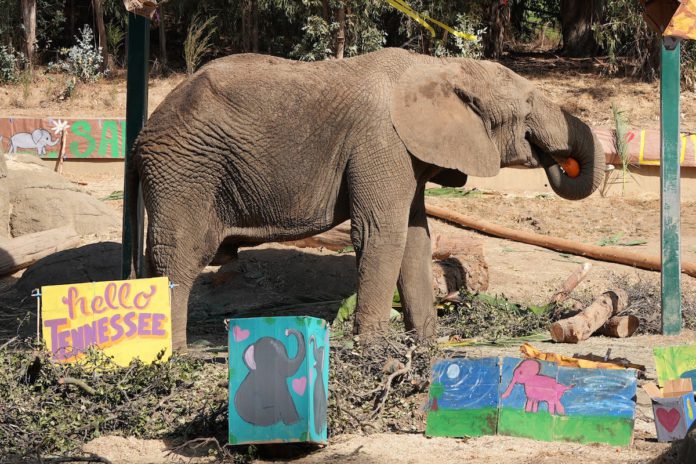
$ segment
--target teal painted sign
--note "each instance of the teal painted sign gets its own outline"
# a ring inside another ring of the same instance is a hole
[[[229,336],[229,444],[288,442],[302,442],[325,443],[327,439],[327,419],[329,335],[326,320],[308,317],[266,317],[228,320]]]
[[[68,159],[123,159],[125,154],[125,119],[66,119],[69,126],[66,142],[66,155]],[[45,159],[56,159],[60,150],[60,134],[54,133],[53,128],[55,119],[51,118],[2,118],[0,122],[0,144],[5,152],[11,155],[20,153],[36,155]]]

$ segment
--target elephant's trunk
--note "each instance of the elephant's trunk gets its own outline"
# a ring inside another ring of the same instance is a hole
[[[60,138],[57,138],[54,140],[51,139],[47,144],[49,146],[55,146],[60,140]]]
[[[295,357],[288,360],[286,376],[290,376],[294,375],[302,364],[305,358],[306,351],[305,350],[305,340],[303,334],[293,329],[286,329],[286,336],[294,335],[297,341],[298,345],[298,349],[297,353]]]
[[[501,396],[503,398],[507,398],[511,393],[513,388],[519,381],[519,373],[520,372],[516,371],[513,375],[513,377],[509,385],[505,391]]]
[[[544,97],[536,95],[534,99],[534,110],[531,115],[530,124],[531,131],[530,140],[536,151],[545,170],[551,187],[561,197],[570,200],[576,200],[588,197],[597,189],[603,180],[605,168],[605,153],[599,141],[586,124],[549,101]],[[578,163],[580,172],[574,177],[564,172],[559,164],[564,162],[573,157]]]

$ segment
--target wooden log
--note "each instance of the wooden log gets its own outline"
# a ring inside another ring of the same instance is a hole
[[[281,242],[286,245],[302,248],[325,248],[334,251],[340,251],[352,245],[350,234],[350,221],[345,221],[332,229],[317,235],[303,239],[285,242]]]
[[[434,217],[469,228],[477,230],[489,235],[542,247],[557,251],[609,262],[627,265],[649,270],[657,271],[661,270],[661,259],[659,255],[647,255],[608,246],[604,247],[579,243],[567,239],[514,230],[483,220],[476,219],[432,205],[426,205],[426,211],[429,216]],[[696,277],[696,263],[681,261],[681,271],[689,276]]]
[[[433,259],[442,260],[446,259],[453,255],[460,257],[471,255],[483,256],[483,245],[481,240],[461,234],[445,235],[435,230],[431,235],[431,243]],[[342,223],[330,230],[314,236],[298,240],[283,242],[283,244],[303,248],[325,248],[334,251],[344,250],[352,245],[350,234],[350,220]]]
[[[624,338],[632,336],[638,328],[640,323],[638,318],[633,315],[627,315],[623,316],[614,316],[609,319],[596,333],[600,335],[617,338]]]
[[[0,275],[10,274],[27,267],[44,257],[63,250],[74,248],[80,245],[80,237],[71,225],[43,231],[9,239],[0,239]]]
[[[561,287],[550,300],[550,304],[560,304],[568,298],[570,294],[586,276],[592,267],[592,263],[586,262],[581,267],[581,268],[573,272],[565,281]]]
[[[557,342],[570,343],[577,343],[588,338],[608,321],[608,319],[626,307],[628,299],[626,292],[618,289],[605,292],[587,308],[580,313],[570,318],[553,323],[550,330],[553,340]]]
[[[434,294],[437,299],[442,299],[458,291],[463,288],[473,291],[485,291],[488,287],[488,268],[482,256],[475,256],[468,255],[464,256],[451,256],[444,260],[436,260],[432,262],[433,284],[433,288]]]

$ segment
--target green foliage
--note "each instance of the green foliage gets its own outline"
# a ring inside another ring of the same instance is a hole
[[[649,81],[655,80],[659,61],[659,38],[654,32],[650,30],[643,18],[643,7],[640,0],[607,0],[605,5],[604,19],[601,24],[594,25],[593,28],[597,42],[606,52],[609,60],[607,70],[609,74],[616,74],[620,72]]]
[[[479,197],[483,195],[483,192],[475,189],[467,190],[461,188],[449,187],[441,187],[437,188],[430,188],[425,190],[425,196],[442,197]]]
[[[212,50],[211,43],[212,37],[216,30],[214,23],[217,17],[213,16],[204,21],[196,14],[190,23],[184,44],[184,56],[186,64],[186,69],[188,74],[193,74],[198,68],[201,62],[202,58]]]
[[[523,337],[545,331],[551,320],[553,307],[549,305],[541,306],[527,306],[511,302],[503,296],[495,296],[482,293],[471,293],[463,289],[461,293],[462,303],[449,304],[443,309],[440,324],[445,327],[454,335],[464,339],[478,337],[494,340],[515,337]]]
[[[22,16],[21,15],[20,2],[16,0],[0,0],[0,31],[0,36],[2,44],[8,46],[8,48],[13,47],[18,48],[23,36]]]
[[[120,27],[117,22],[109,22],[106,26],[106,34],[108,50],[111,55],[116,58],[120,55],[120,51],[123,45],[125,37],[125,30]]]
[[[157,361],[150,364],[135,361],[126,367],[115,366],[109,357],[96,350],[90,350],[79,364],[58,364],[53,362],[46,351],[29,349],[27,344],[15,342],[0,347],[0,455],[12,462],[48,454],[64,454],[74,452],[84,443],[101,435],[110,433],[147,438],[158,438],[177,433],[183,434],[183,428],[190,434],[225,432],[227,402],[226,389],[218,384],[226,379],[226,371],[190,357],[174,356],[168,361]]]
[[[37,0],[36,30],[37,38],[37,45],[40,50],[49,50],[61,39],[64,34],[63,28],[66,22],[65,11],[66,0]]]
[[[0,83],[17,83],[20,79],[22,70],[26,65],[26,60],[24,54],[15,50],[10,46],[4,46],[0,46]]]
[[[613,235],[602,238],[596,242],[596,245],[601,246],[637,246],[642,245],[647,243],[647,241],[643,240],[634,239],[625,241],[622,241],[623,233],[618,233]]]
[[[94,46],[94,36],[91,28],[86,23],[80,31],[80,37],[74,37],[77,43],[69,49],[62,49],[60,52],[60,59],[54,63],[49,63],[49,70],[57,70],[62,71],[84,82],[94,82],[103,76],[102,72],[100,71],[103,59],[101,53],[101,47]]]

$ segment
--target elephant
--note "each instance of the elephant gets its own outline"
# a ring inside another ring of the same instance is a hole
[[[247,347],[242,356],[244,363],[250,371],[241,383],[235,395],[234,402],[237,413],[245,422],[258,426],[269,426],[282,421],[286,425],[291,425],[299,421],[299,416],[288,387],[287,379],[295,374],[305,359],[305,340],[303,334],[293,329],[286,329],[285,336],[293,335],[296,339],[298,344],[298,350],[295,358],[289,358],[284,344],[278,339],[271,337],[263,337]]]
[[[573,386],[568,386],[558,383],[554,378],[539,374],[541,367],[540,363],[536,360],[528,359],[520,363],[514,370],[512,379],[506,390],[501,396],[503,399],[508,397],[516,384],[523,384],[526,398],[525,409],[526,412],[537,412],[539,403],[543,401],[547,402],[550,415],[565,415],[565,410],[560,400],[563,394],[567,391],[573,388]]]
[[[323,376],[324,366],[324,358],[326,346],[319,347],[316,342],[316,336],[310,336],[310,343],[313,347],[314,362],[313,366],[316,370],[316,376],[314,381],[313,394],[314,427],[316,434],[321,434],[326,424],[327,404],[327,400]]]
[[[54,146],[61,140],[58,138],[52,139],[49,131],[42,129],[34,129],[31,133],[23,132],[17,133],[10,137],[10,142],[8,154],[16,154],[18,148],[22,149],[36,149],[39,156],[43,156],[46,155],[46,146]]]
[[[171,92],[153,113],[136,140],[126,171],[126,190],[136,193],[140,184],[148,225],[144,258],[137,226],[131,226],[134,262],[141,263],[145,271],[136,275],[167,276],[175,283],[172,314],[174,349],[186,347],[187,303],[193,281],[204,266],[233,260],[239,247],[308,237],[326,231],[350,218],[357,269],[357,301],[354,332],[366,340],[387,327],[395,285],[400,293],[406,329],[419,339],[432,337],[437,323],[431,281],[431,249],[425,209],[424,190],[429,180],[447,186],[464,186],[468,176],[493,176],[505,166],[544,167],[552,190],[565,199],[582,199],[592,194],[604,178],[605,156],[600,144],[587,125],[545,97],[532,83],[498,63],[460,58],[438,58],[390,48],[346,59],[317,62],[300,62],[257,54],[238,54],[211,61]],[[125,199],[131,214],[125,219],[132,225],[138,225],[137,193]],[[575,159],[580,172],[566,174],[560,165]]]

